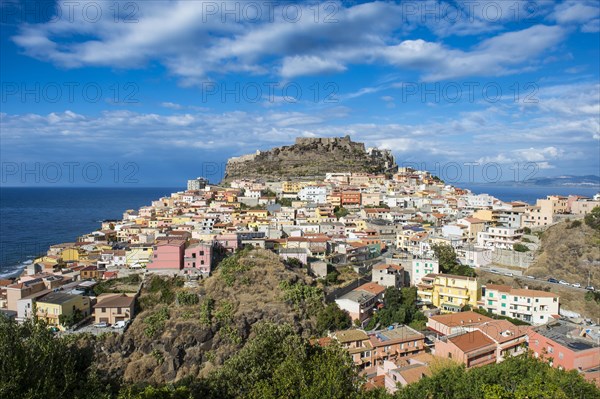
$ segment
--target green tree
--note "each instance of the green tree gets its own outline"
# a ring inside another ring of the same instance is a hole
[[[475,276],[474,270],[470,267],[465,265],[461,265],[458,261],[457,255],[452,246],[445,244],[434,244],[432,247],[436,258],[438,259],[440,270],[442,273],[473,277]]]
[[[206,396],[225,399],[232,398],[266,399],[287,398],[355,398],[359,380],[353,362],[346,351],[335,345],[324,347],[310,345],[308,341],[298,336],[289,324],[260,323],[254,326],[255,336],[235,355],[231,358],[219,369],[210,375],[208,381],[210,394]]]
[[[349,211],[345,208],[340,206],[336,206],[334,209],[334,213],[337,219],[341,219],[340,218],[348,215],[349,213]]]
[[[316,327],[319,333],[323,334],[329,331],[333,331],[347,329],[351,327],[352,321],[348,313],[339,308],[336,303],[330,303],[317,314],[317,323]]]
[[[54,337],[44,322],[35,320],[19,324],[0,315],[0,398],[25,398],[29,399],[62,398],[109,398],[107,389],[100,381],[93,365],[93,355],[90,349],[82,348],[67,338]]]
[[[83,320],[84,316],[80,309],[75,309],[72,313],[68,314],[63,314],[59,315],[59,323],[66,328],[69,328],[73,326]]]
[[[513,245],[513,250],[517,252],[528,252],[529,250],[529,248],[525,245],[520,243],[516,243],[514,244]]]
[[[584,220],[587,225],[592,228],[596,230],[600,231],[600,206],[595,206],[589,214],[585,215]]]

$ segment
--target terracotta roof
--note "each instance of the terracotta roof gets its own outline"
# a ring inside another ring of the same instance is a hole
[[[460,335],[449,339],[453,344],[466,353],[479,349],[483,348],[487,346],[496,345],[493,341],[480,331],[477,330],[472,332]]]
[[[485,221],[478,218],[472,217],[468,217],[470,218],[465,218],[464,220],[472,224],[486,223],[485,222]]]
[[[379,270],[386,270],[390,268],[395,270],[400,271],[404,270],[403,266],[402,266],[395,264],[383,264],[376,266],[372,269]]]
[[[365,291],[371,293],[375,295],[378,295],[384,292],[386,288],[376,283],[372,282],[368,282],[356,288],[354,291]]]
[[[481,324],[476,328],[481,331],[494,340],[501,343],[523,337],[526,335],[529,326],[517,326],[506,320],[495,320]]]
[[[467,311],[465,312],[461,312],[442,315],[432,316],[429,318],[435,321],[450,327],[459,326],[466,326],[479,324],[487,322],[494,320],[487,316],[471,311]]]
[[[128,296],[124,294],[119,295],[109,294],[106,296],[102,295],[98,297],[98,301],[94,308],[105,307],[109,308],[122,307],[130,307],[135,300],[134,296]]]
[[[364,389],[368,391],[373,389],[380,388],[384,388],[385,386],[385,375],[379,375],[371,378],[363,385]]]
[[[546,297],[550,298],[559,297],[559,295],[554,293],[539,290],[525,289],[516,289],[506,285],[486,284],[486,290],[495,290],[506,293],[513,296],[532,297]]]
[[[405,368],[398,370],[399,374],[403,377],[407,384],[410,384],[418,381],[425,376],[431,376],[432,373],[429,367],[425,365],[412,365]]]

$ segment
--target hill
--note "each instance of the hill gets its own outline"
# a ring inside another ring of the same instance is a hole
[[[390,151],[373,148],[366,149],[364,143],[353,142],[348,135],[341,138],[296,138],[295,145],[278,147],[265,151],[258,151],[254,154],[228,159],[224,181],[246,178],[261,178],[267,180],[277,180],[301,178],[323,178],[327,172],[360,172],[381,174],[395,171],[397,167]]]
[[[541,246],[534,262],[527,270],[527,274],[539,277],[552,277],[574,283],[579,283],[586,286],[589,278],[592,286],[600,287],[600,232],[583,223],[565,221],[552,226],[544,231],[541,236]]]
[[[204,376],[240,350],[251,336],[252,326],[261,321],[290,325],[299,336],[308,337],[315,334],[315,314],[323,305],[320,291],[308,285],[308,277],[299,269],[288,269],[273,252],[262,250],[241,251],[242,252],[223,261],[213,276],[204,280],[195,288],[185,288],[182,279],[153,276],[146,280],[139,300],[140,312],[130,327],[123,335],[108,334],[86,342],[93,345],[100,371],[111,379],[129,382],[166,383],[179,380],[186,377],[195,378]],[[287,292],[296,288],[298,292],[313,292],[315,301],[298,303],[290,299]]]

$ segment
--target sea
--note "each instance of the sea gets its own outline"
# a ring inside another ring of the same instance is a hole
[[[61,188],[56,187],[44,188],[12,188],[0,187],[0,278],[12,277],[20,274],[24,267],[37,256],[45,253],[50,245],[66,242],[74,242],[78,236],[100,229],[102,219],[120,219],[125,210],[138,208],[149,204],[154,200],[174,192],[183,190],[180,188]],[[504,201],[519,200],[534,204],[537,198],[543,198],[551,194],[566,195],[573,194],[591,197],[598,192],[598,188],[588,187],[492,186],[488,185],[465,184],[458,187],[467,188],[477,194],[486,193]]]
[[[534,205],[537,199],[544,198],[549,195],[577,195],[591,197],[600,192],[600,186],[552,186],[506,185],[476,184],[474,183],[459,183],[455,186],[471,190],[475,194],[488,194],[505,202],[514,201],[522,201]]]
[[[66,242],[75,242],[78,236],[97,230],[101,227],[101,221],[108,219],[121,219],[124,211],[128,209],[137,209],[145,205],[150,205],[152,201],[176,191],[181,191],[183,188],[88,188],[62,187],[26,188],[0,187],[0,278],[13,277],[20,274],[24,267],[37,256],[45,253],[50,245]]]

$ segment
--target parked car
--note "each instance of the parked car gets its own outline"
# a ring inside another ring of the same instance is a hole
[[[490,272],[496,274],[500,274],[500,273],[499,271],[495,269],[491,269]]]
[[[526,275],[526,278],[531,279],[535,279],[535,277],[533,276],[528,275],[527,277]]]
[[[570,285],[569,283],[563,280],[561,280],[560,279],[559,284],[564,285]]]
[[[581,284],[579,283],[575,283],[571,285],[576,288],[580,288],[581,286]]]
[[[548,278],[547,281],[551,283],[559,283],[559,281],[553,278]]]
[[[124,328],[130,323],[130,320],[125,320],[123,321],[118,321],[114,324],[112,326],[113,329],[117,329]]]
[[[109,326],[108,323],[104,322],[99,322],[101,323],[97,323],[93,325],[94,327],[99,328],[105,328]]]
[[[591,291],[595,291],[595,288],[592,286],[586,286],[585,289]]]
[[[504,274],[504,275],[509,277],[513,277],[513,273],[509,272],[505,273]]]

